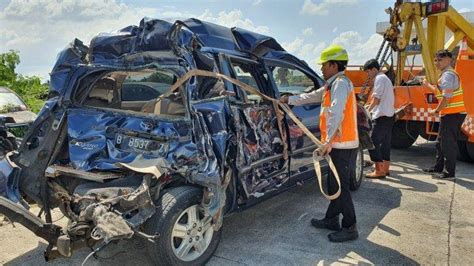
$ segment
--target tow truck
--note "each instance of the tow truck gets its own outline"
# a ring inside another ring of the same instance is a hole
[[[462,133],[458,141],[458,158],[467,161],[474,161],[474,78],[472,74],[474,70],[474,28],[454,7],[450,6],[448,0],[441,0],[426,2],[410,2],[397,0],[393,6],[385,10],[390,17],[389,24],[383,35],[383,41],[375,57],[384,67],[385,72],[393,81],[395,88],[395,106],[398,111],[398,118],[393,129],[392,148],[409,148],[419,136],[429,141],[435,140],[438,133],[439,117],[428,112],[437,106],[438,101],[432,91],[422,84],[423,77],[433,84],[437,82],[439,73],[434,64],[434,53],[441,49],[448,49],[457,57],[455,61],[455,70],[459,74],[464,93],[464,99],[467,115],[462,127]],[[370,85],[364,72],[359,68],[347,70],[347,74],[353,82],[360,96],[370,95]],[[421,55],[423,66],[416,66],[417,57]]]

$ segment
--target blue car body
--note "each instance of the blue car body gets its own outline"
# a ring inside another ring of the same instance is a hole
[[[302,73],[315,89],[323,85],[323,80],[304,62],[285,51],[275,39],[239,28],[229,28],[194,19],[171,23],[161,20],[144,18],[138,26],[129,26],[115,33],[101,34],[95,37],[88,47],[76,39],[60,53],[51,74],[49,99],[26,135],[19,151],[0,161],[0,195],[12,202],[27,205],[22,198],[26,197],[49,209],[63,204],[57,192],[51,190],[51,182],[70,190],[71,195],[82,194],[87,173],[93,173],[101,183],[108,183],[107,175],[124,174],[138,161],[159,165],[161,189],[178,184],[191,184],[204,188],[209,202],[204,204],[207,211],[214,216],[223,208],[227,212],[246,207],[287,189],[301,180],[313,177],[311,154],[315,146],[288,117],[281,118],[282,128],[278,127],[278,117],[272,104],[247,93],[229,82],[224,81],[224,92],[213,93],[211,87],[216,85],[217,79],[202,77],[193,77],[180,88],[177,98],[183,103],[175,114],[140,112],[146,107],[134,102],[129,103],[132,109],[112,108],[116,102],[109,92],[99,93],[89,102],[104,102],[106,107],[85,103],[95,87],[100,81],[104,84],[122,74],[161,71],[170,75],[170,85],[190,70],[199,69],[220,73],[239,79],[236,66],[248,73],[241,77],[244,82],[251,76],[258,90],[267,96],[277,98],[281,96],[273,71],[280,66]],[[293,111],[313,133],[319,136],[319,104],[293,107]],[[81,184],[69,187],[69,179],[61,177],[61,173],[80,177]],[[231,179],[224,178],[231,172]]]

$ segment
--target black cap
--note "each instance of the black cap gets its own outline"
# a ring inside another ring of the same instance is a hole
[[[453,56],[451,52],[445,49],[443,49],[438,51],[437,51],[435,55],[436,57],[443,58],[447,57],[452,58],[453,58]]]
[[[380,70],[380,65],[376,59],[371,59],[369,60],[364,64],[363,69],[365,71],[369,69],[376,68],[378,70]]]

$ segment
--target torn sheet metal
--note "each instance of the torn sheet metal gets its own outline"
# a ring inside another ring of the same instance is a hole
[[[88,183],[78,186],[75,191],[76,198],[74,206],[80,210],[80,214],[78,218],[78,222],[93,222],[95,226],[92,235],[98,240],[100,239],[107,243],[115,239],[131,238],[134,232],[133,230],[139,227],[155,213],[156,209],[152,199],[150,188],[151,176],[146,174],[141,181],[137,176],[131,176],[125,179],[118,179],[106,184]]]
[[[192,141],[190,121],[181,120],[166,120],[155,117],[146,118],[130,116],[125,113],[80,108],[78,109],[70,109],[68,115],[69,157],[74,168],[84,170],[114,170],[119,169],[118,162],[130,163],[139,155],[146,159],[166,158],[172,168],[178,169],[183,160],[190,164],[197,164],[200,156],[196,146]],[[148,150],[137,149],[127,146],[127,137],[140,137],[149,141]]]
[[[285,183],[288,179],[288,173],[281,170],[285,167],[286,161],[282,157],[274,159],[262,164],[257,168],[252,166],[252,162],[258,161],[267,158],[271,158],[276,155],[281,155],[283,151],[283,145],[277,125],[277,119],[272,106],[258,106],[254,107],[247,107],[242,109],[234,107],[232,108],[234,121],[236,132],[237,156],[236,161],[238,169],[244,170],[246,168],[251,170],[243,176],[244,187],[248,195],[258,197],[271,190],[273,190]]]

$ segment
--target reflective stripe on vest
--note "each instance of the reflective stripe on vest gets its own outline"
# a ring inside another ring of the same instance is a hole
[[[359,144],[357,125],[357,111],[355,94],[353,88],[348,96],[344,111],[343,119],[338,130],[337,129],[336,135],[333,139],[332,144],[332,148],[347,149],[357,148]],[[331,105],[331,95],[330,88],[335,81],[339,79],[345,79],[351,84],[347,77],[343,76],[339,76],[328,86],[329,88],[324,91],[323,95],[323,99],[321,107],[320,122],[321,140],[323,143],[327,141],[328,136],[327,127],[328,112]]]
[[[459,83],[459,87],[453,91],[452,97],[448,99],[448,103],[446,107],[440,111],[440,115],[451,114],[466,112],[464,105],[463,90],[461,84],[461,82],[459,76],[453,69],[449,68],[450,69],[445,70],[445,72],[449,71],[449,72],[453,73],[458,77]],[[443,98],[442,91],[438,90],[436,97],[440,100]],[[440,84],[441,79],[438,80],[438,81],[438,87]]]

